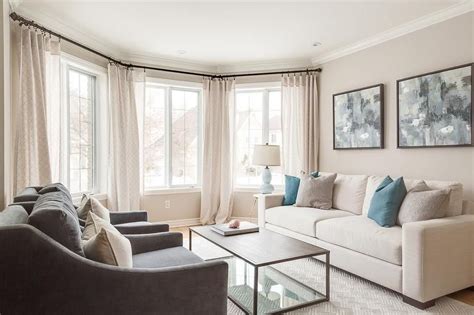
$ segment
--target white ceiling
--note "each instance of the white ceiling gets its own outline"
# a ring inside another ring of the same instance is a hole
[[[440,0],[332,1],[276,2],[266,1],[246,2],[216,1],[212,2],[120,1],[73,1],[17,0],[17,12],[59,32],[116,57],[133,61],[153,62],[172,66],[181,65],[188,68],[210,68],[230,70],[236,67],[256,68],[306,66],[343,51],[384,34],[396,33],[398,29],[413,25],[425,18],[435,16],[441,12],[455,8],[467,2],[459,0]],[[322,42],[322,46],[312,47],[314,41]]]

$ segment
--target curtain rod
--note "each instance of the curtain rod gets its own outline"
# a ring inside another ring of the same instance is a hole
[[[62,40],[64,40],[79,47],[108,60],[113,63],[123,66],[133,68],[141,68],[145,70],[154,70],[173,73],[206,77],[213,79],[216,78],[230,78],[250,76],[254,76],[284,74],[290,74],[310,72],[321,72],[322,68],[311,69],[309,68],[298,70],[276,71],[268,72],[242,73],[234,74],[211,74],[187,71],[169,69],[135,64],[131,63],[127,63],[117,59],[113,58],[73,40],[67,37],[38,24],[32,20],[29,20],[19,15],[15,11],[10,14],[11,19],[20,23],[20,25],[24,25],[31,26],[37,29],[54,36]]]

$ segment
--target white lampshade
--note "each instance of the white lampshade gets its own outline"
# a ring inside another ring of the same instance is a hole
[[[253,163],[254,165],[269,166],[280,166],[280,145],[271,145],[265,144],[267,145],[254,145]]]

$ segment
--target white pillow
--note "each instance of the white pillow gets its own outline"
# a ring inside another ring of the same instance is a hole
[[[82,234],[82,239],[84,240],[88,240],[92,238],[94,236],[99,233],[99,231],[103,228],[114,231],[120,234],[116,228],[107,221],[94,214],[93,212],[89,212],[86,221],[83,233]]]
[[[92,211],[95,214],[101,218],[109,222],[110,222],[110,213],[108,209],[104,206],[95,198],[91,196],[89,196],[83,195],[80,206],[77,209],[78,217],[81,219],[86,220],[87,218],[88,213]]]
[[[125,237],[116,231],[105,228],[102,228],[99,232],[84,244],[83,248],[86,258],[103,263],[116,266],[129,268],[133,267],[132,252],[130,241]]]

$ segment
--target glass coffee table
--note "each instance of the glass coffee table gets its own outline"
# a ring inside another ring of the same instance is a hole
[[[259,232],[230,236],[223,236],[211,230],[209,226],[190,227],[189,236],[189,249],[192,250],[192,234],[195,233],[233,255],[229,258],[222,258],[229,264],[228,298],[247,314],[271,314],[287,312],[323,302],[329,301],[330,291],[330,251],[262,228]],[[281,263],[325,254],[325,292],[322,293],[290,276],[272,266]]]

